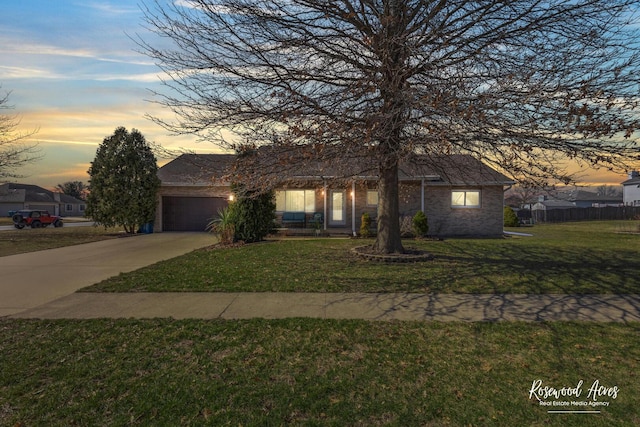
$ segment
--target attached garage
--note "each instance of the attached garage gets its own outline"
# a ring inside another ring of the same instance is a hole
[[[208,223],[217,216],[218,211],[228,206],[228,201],[232,194],[229,183],[224,179],[220,178],[235,159],[235,155],[220,154],[210,155],[183,154],[160,168],[157,174],[161,181],[161,186],[159,191],[154,230],[155,232],[170,231],[185,231],[204,232]]]
[[[221,197],[192,197],[170,196],[162,196],[162,231],[205,231],[207,225],[213,217],[217,216],[218,211],[224,208],[228,205],[228,199]]]

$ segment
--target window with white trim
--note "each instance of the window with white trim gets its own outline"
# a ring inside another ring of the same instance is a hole
[[[451,194],[451,206],[455,208],[480,208],[481,206],[480,190],[453,190]]]
[[[278,190],[276,193],[276,211],[283,212],[300,212],[315,213],[315,190]]]
[[[73,211],[73,205],[71,204],[66,204],[65,209],[68,213],[69,212]]]

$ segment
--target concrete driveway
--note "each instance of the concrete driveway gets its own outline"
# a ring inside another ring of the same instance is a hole
[[[17,255],[0,258],[0,317],[11,315],[39,306],[123,272],[132,271],[151,264],[178,256],[215,243],[214,236],[206,233],[172,233],[140,235]]]

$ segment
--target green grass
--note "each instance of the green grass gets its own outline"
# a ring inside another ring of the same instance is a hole
[[[532,233],[534,237],[511,237],[503,239],[449,239],[442,241],[404,241],[405,245],[422,249],[434,254],[434,261],[411,264],[385,264],[361,260],[350,252],[351,247],[367,244],[372,241],[347,239],[296,239],[273,241],[233,248],[196,251],[186,255],[112,278],[85,290],[90,291],[136,292],[179,291],[371,292],[509,293],[541,294],[546,293],[640,293],[640,235],[627,232],[637,230],[637,222],[589,222],[539,226],[513,230]]]
[[[69,227],[55,228],[51,226],[46,228],[35,229],[25,228],[21,230],[14,230],[0,231],[0,256],[6,256],[79,244],[115,238],[121,229],[109,229],[105,230],[104,227],[94,227],[90,226],[82,227]]]
[[[514,426],[632,426],[640,424],[637,403],[640,399],[640,325],[636,324],[371,322],[306,319],[217,321],[125,320],[47,321],[0,320],[0,425],[38,425],[57,426],[80,425],[137,425],[152,426],[207,425],[234,425],[257,426],[273,425]],[[533,381],[537,378],[554,387],[573,386],[583,379],[583,401],[592,382],[619,389],[617,399],[601,398],[611,403],[597,415],[553,415],[528,396]]]

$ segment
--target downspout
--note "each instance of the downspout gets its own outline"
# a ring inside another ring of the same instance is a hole
[[[423,177],[421,180],[421,210],[424,214],[425,210],[425,180]]]
[[[356,209],[356,190],[355,181],[352,181],[352,192],[351,190],[352,198],[352,232],[354,237],[358,236],[357,235],[356,230],[356,215],[355,217]]]
[[[327,229],[327,200],[327,192],[328,190],[327,185],[325,180],[323,180],[323,210],[324,208],[323,217],[323,228],[325,232]]]

